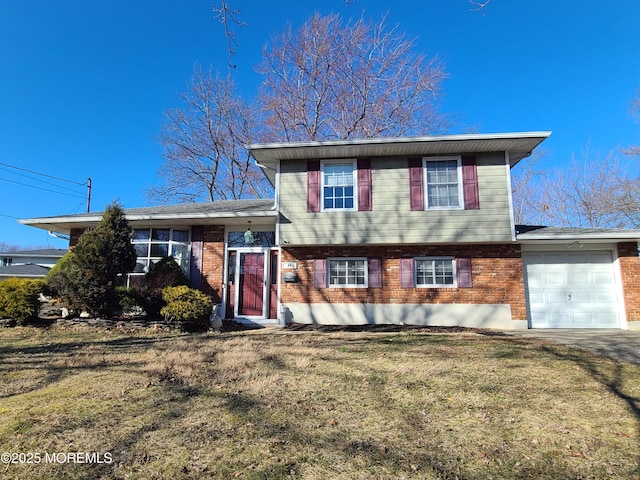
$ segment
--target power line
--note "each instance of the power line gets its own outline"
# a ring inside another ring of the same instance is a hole
[[[2,178],[0,178],[0,180],[11,183],[36,189],[49,192],[56,193],[62,195],[70,196],[71,197],[84,198],[84,196],[67,193],[44,188],[15,181]]]
[[[0,162],[0,165],[6,166],[18,170],[25,171],[29,173],[46,177],[82,186],[86,186],[87,182],[83,183],[57,177],[50,175],[34,171],[8,164]]]
[[[42,180],[35,178],[31,177],[31,176],[15,172],[11,172],[11,171],[5,168],[0,167],[0,170],[12,173],[31,180],[43,183],[49,185],[55,186],[55,187],[77,193],[77,190],[75,190],[69,187],[66,187],[58,185],[52,182],[47,182],[46,180]]]
[[[1,214],[0,212],[0,216],[9,218],[19,220],[19,217],[11,216],[12,215]]]

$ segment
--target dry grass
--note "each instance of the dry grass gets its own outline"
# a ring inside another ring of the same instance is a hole
[[[538,478],[559,479],[640,478],[640,367],[533,340],[472,334],[370,333],[238,333],[186,335],[147,332],[69,331],[17,328],[0,331],[0,452],[110,452],[113,463],[0,465],[0,478],[19,479],[125,479],[204,478],[276,479],[280,478],[325,479],[417,478],[434,479]]]

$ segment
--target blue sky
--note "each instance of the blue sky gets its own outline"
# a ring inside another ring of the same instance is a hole
[[[183,91],[196,63],[226,72],[227,53],[223,30],[211,11],[215,0],[113,0],[106,2],[72,0],[0,0],[0,163],[82,183],[92,177],[92,211],[99,211],[116,198],[127,208],[147,205],[143,190],[157,182],[156,173],[163,160],[156,140],[161,128],[163,110],[179,105],[177,94]],[[440,56],[450,77],[444,82],[442,111],[454,116],[457,122],[448,133],[553,130],[553,134],[544,144],[547,165],[562,165],[589,145],[592,150],[603,154],[621,147],[640,144],[640,127],[630,115],[629,105],[640,86],[639,24],[640,4],[637,0],[492,0],[484,14],[471,12],[468,0],[379,1],[375,0],[281,0],[274,2],[233,0],[247,26],[237,30],[236,81],[243,95],[252,97],[261,79],[253,70],[270,35],[282,30],[288,21],[296,27],[316,11],[323,13],[340,12],[345,18],[365,15],[377,19],[383,14],[410,37],[417,37],[417,51]],[[0,165],[0,243],[66,248],[66,242],[52,238],[46,232],[18,224],[16,219],[84,212],[86,187]]]

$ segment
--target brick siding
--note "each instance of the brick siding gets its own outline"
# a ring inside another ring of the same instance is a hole
[[[300,283],[282,283],[281,288],[281,302],[286,303],[365,303],[396,304],[430,303],[445,304],[511,304],[512,318],[522,320],[527,318],[521,250],[519,245],[454,245],[392,246],[338,246],[316,247],[282,247],[282,262],[296,262]],[[401,288],[400,283],[400,258],[415,257],[420,256],[450,256],[471,258],[473,288]],[[364,257],[382,259],[382,288],[313,288],[314,259],[333,257]]]
[[[626,311],[627,321],[631,322],[636,321],[640,321],[640,259],[638,256],[638,248],[636,242],[626,242],[618,244],[618,258],[621,272],[623,293]]]
[[[223,289],[224,255],[224,237],[225,227],[222,225],[209,225],[204,227],[202,263],[202,277],[201,290],[205,293],[213,297],[215,303],[221,302]]]

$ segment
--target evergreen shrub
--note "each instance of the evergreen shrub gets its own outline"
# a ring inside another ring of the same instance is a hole
[[[11,278],[0,282],[0,318],[11,318],[15,319],[18,325],[22,325],[31,319],[37,318],[40,306],[39,295],[45,291],[45,282],[40,280]]]
[[[166,305],[161,309],[161,313],[167,322],[175,323],[184,330],[191,331],[203,331],[208,329],[209,323],[209,317],[212,311],[213,305],[212,299],[198,290],[190,288],[186,286],[177,286],[175,287],[167,287],[162,290],[162,295]]]

